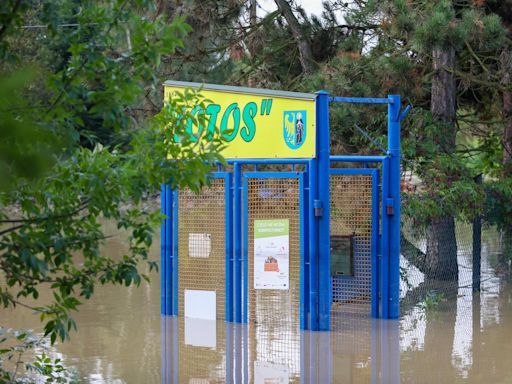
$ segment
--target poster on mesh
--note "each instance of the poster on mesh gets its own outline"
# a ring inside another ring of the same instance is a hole
[[[275,219],[273,220],[254,220],[254,289],[262,289],[285,290],[289,289],[289,219]]]

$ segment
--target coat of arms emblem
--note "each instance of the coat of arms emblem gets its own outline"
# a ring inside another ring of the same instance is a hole
[[[284,111],[284,138],[287,145],[292,149],[297,149],[301,147],[304,142],[306,138],[306,111],[302,110],[298,111]]]

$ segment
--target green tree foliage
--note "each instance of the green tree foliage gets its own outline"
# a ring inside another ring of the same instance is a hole
[[[162,219],[161,214],[142,203],[144,199],[158,191],[161,183],[168,181],[174,186],[188,187],[197,191],[207,182],[206,174],[220,158],[217,154],[220,142],[215,139],[207,145],[193,144],[184,132],[188,124],[205,124],[187,113],[188,105],[203,104],[198,92],[189,91],[169,101],[157,116],[149,118],[136,112],[143,103],[146,88],[162,87],[156,75],[162,56],[183,47],[183,40],[190,28],[180,16],[169,22],[156,14],[156,5],[151,1],[106,0],[98,1],[55,0],[27,1],[8,0],[0,3],[0,102],[0,168],[2,172],[0,198],[0,302],[3,307],[35,311],[45,323],[44,332],[54,343],[58,338],[65,340],[76,325],[71,315],[83,301],[91,297],[98,284],[138,284],[149,278],[142,272],[149,263],[149,271],[157,269],[157,263],[148,260],[148,250],[153,241],[154,231]],[[103,221],[115,222],[118,230],[128,234],[129,247],[123,257],[116,258],[104,253],[101,246],[104,240],[116,233],[105,233]],[[42,288],[53,293],[50,300],[41,302],[39,296]],[[38,363],[43,374],[48,369],[45,359]]]

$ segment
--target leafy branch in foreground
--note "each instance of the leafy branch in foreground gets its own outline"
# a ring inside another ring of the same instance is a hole
[[[21,183],[13,191],[0,194],[0,204],[4,207],[15,207],[16,217],[8,217],[5,210],[0,211],[0,222],[12,222],[11,226],[4,225],[0,239],[0,269],[5,283],[0,286],[0,300],[4,307],[29,306],[23,300],[29,297],[37,300],[42,286],[53,291],[53,302],[42,306],[31,306],[45,322],[45,335],[49,335],[52,343],[58,338],[67,339],[70,329],[77,329],[70,313],[79,307],[82,299],[90,299],[96,285],[110,283],[127,285],[138,284],[149,277],[140,271],[140,262],[147,262],[150,271],[157,269],[157,263],[148,259],[148,252],[153,240],[154,232],[162,218],[160,212],[143,207],[142,200],[157,191],[162,181],[169,180],[175,185],[186,185],[196,190],[207,183],[206,174],[216,162],[221,160],[216,151],[221,143],[215,139],[206,146],[200,147],[189,138],[185,131],[188,122],[196,126],[201,123],[198,117],[191,116],[185,102],[201,105],[200,94],[189,92],[179,103],[172,101],[147,129],[141,129],[134,139],[132,149],[125,152],[97,145],[94,149],[79,148],[70,156],[57,162],[48,176],[33,183]],[[118,229],[128,233],[128,251],[120,259],[106,255],[101,251],[101,244],[108,235],[101,226],[103,220],[114,221]],[[174,140],[175,134],[181,138],[179,143]]]

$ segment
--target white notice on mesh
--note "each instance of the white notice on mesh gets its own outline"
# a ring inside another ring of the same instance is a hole
[[[190,290],[185,290],[184,295],[184,316],[188,318],[211,320],[216,320],[216,291]]]
[[[207,233],[189,233],[188,244],[188,251],[189,257],[198,258],[209,258],[211,253],[211,235]]]

